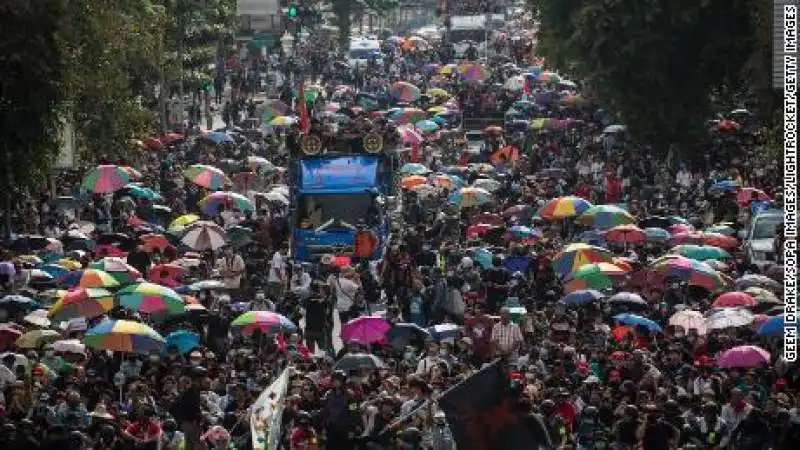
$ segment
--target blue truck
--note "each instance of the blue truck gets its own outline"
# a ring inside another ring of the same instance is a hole
[[[293,210],[291,251],[294,260],[304,262],[318,262],[320,257],[325,254],[349,256],[353,252],[355,234],[360,230],[370,230],[378,239],[378,244],[372,258],[381,258],[388,239],[390,228],[388,211],[383,207],[385,196],[391,195],[393,183],[393,163],[390,154],[365,154],[302,156],[294,161],[295,166],[291,201]]]

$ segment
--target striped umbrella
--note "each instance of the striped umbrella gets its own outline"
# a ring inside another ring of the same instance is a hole
[[[539,212],[539,216],[546,220],[556,220],[579,216],[592,207],[591,203],[582,198],[574,196],[566,196],[552,199],[543,206]]]
[[[161,313],[178,314],[184,312],[185,308],[183,298],[177,293],[171,289],[154,283],[146,282],[141,282],[120,290],[117,294],[121,306],[134,311],[150,314],[155,313]]]
[[[291,320],[280,314],[274,312],[262,311],[248,311],[237,317],[231,324],[232,327],[240,329],[243,334],[248,335],[257,330],[267,334],[272,334],[282,332],[293,332],[297,327]]]
[[[200,164],[195,164],[185,169],[183,173],[185,178],[194,183],[209,190],[220,190],[226,185],[231,185],[232,183],[230,179],[226,176],[222,170],[212,166]]]
[[[595,263],[584,265],[568,276],[565,280],[565,292],[571,293],[577,290],[593,289],[600,290],[613,288],[614,284],[614,277],[623,276],[626,272],[614,264],[602,262],[603,263]]]
[[[603,230],[611,228],[618,225],[631,224],[636,222],[635,218],[629,213],[620,207],[612,205],[596,205],[587,209],[577,218],[577,222],[582,225]]]
[[[614,254],[605,248],[579,243],[569,245],[559,252],[553,259],[553,265],[555,272],[563,278],[574,272],[583,266],[594,263],[611,262]]]
[[[410,83],[402,81],[398,81],[391,85],[389,90],[389,94],[393,99],[408,103],[418,100],[421,95],[420,89],[414,85]]]
[[[228,209],[235,209],[241,211],[254,211],[254,206],[250,199],[238,193],[226,191],[218,191],[210,194],[203,198],[198,204],[202,209],[203,213],[209,216],[219,213],[221,207]]]
[[[98,194],[114,192],[122,188],[131,181],[131,174],[122,167],[114,165],[100,165],[88,172],[84,177],[81,186],[84,189]]]
[[[147,325],[137,322],[122,320],[106,320],[87,331],[84,340],[84,344],[91,348],[103,350],[109,350],[127,353],[149,354],[154,351],[160,352],[165,344],[165,339],[158,333]]]
[[[198,221],[189,226],[185,229],[182,241],[184,244],[196,251],[211,250],[216,250],[224,246],[227,238],[226,232],[219,226],[212,222],[204,221]]]
[[[80,271],[73,271],[66,274],[58,280],[61,285],[72,287],[93,288],[114,288],[119,286],[120,284],[115,278],[108,273],[104,271],[96,269],[88,269]]]
[[[52,307],[48,315],[52,321],[57,322],[66,321],[77,318],[91,318],[100,316],[111,310],[114,306],[114,298],[112,293],[106,289],[98,288],[78,288],[66,292]]]

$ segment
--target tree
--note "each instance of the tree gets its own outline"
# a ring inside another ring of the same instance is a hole
[[[63,17],[67,12],[66,1],[33,2],[25,0],[5,0],[0,3],[0,27],[3,31],[0,40],[0,149],[3,167],[0,171],[0,188],[5,202],[6,218],[6,235],[10,233],[10,206],[13,198],[41,181],[59,152],[60,109],[64,98],[61,87],[65,70],[64,56],[58,39]]]
[[[355,1],[349,0],[327,0],[330,4],[336,19],[335,25],[339,28],[339,43],[342,48],[346,48],[351,35],[352,19],[354,15],[358,16],[367,10],[372,10],[378,12],[385,12],[397,6],[397,0],[359,0]]]
[[[529,0],[540,23],[538,43],[540,53],[558,67],[587,82],[600,99],[616,110],[635,136],[661,150],[666,150],[670,144],[690,142],[696,134],[702,132],[706,119],[714,112],[711,106],[711,94],[718,86],[740,86],[743,68],[756,47],[759,23],[754,12],[758,6],[759,0],[705,0],[691,3],[671,2],[664,0]]]

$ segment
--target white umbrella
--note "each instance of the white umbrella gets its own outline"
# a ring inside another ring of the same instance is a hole
[[[271,191],[259,195],[268,201],[280,203],[285,205],[289,205],[289,201],[287,197],[281,192],[277,191]]]
[[[216,250],[224,246],[226,242],[227,236],[224,229],[212,222],[204,221],[198,221],[188,226],[185,231],[182,241],[184,244],[196,251],[211,250]]]
[[[681,310],[672,315],[669,320],[669,325],[681,327],[687,332],[691,329],[697,330],[698,334],[702,335],[706,333],[706,319],[700,312],[692,310]]]
[[[576,88],[577,86],[578,85],[574,82],[570,80],[562,80],[558,82],[559,85],[564,86],[571,88]]]
[[[67,340],[60,340],[55,342],[51,344],[52,348],[57,352],[75,354],[85,354],[85,346],[80,340],[76,339],[69,339]]]
[[[753,322],[754,318],[753,314],[746,310],[742,309],[735,309],[725,308],[714,313],[705,320],[705,325],[707,330],[732,328],[750,325]]]
[[[610,134],[614,134],[621,133],[626,131],[626,126],[624,125],[615,124],[607,127],[603,130],[603,133]]]
[[[23,321],[34,325],[39,327],[46,328],[50,326],[51,322],[48,318],[48,311],[44,309],[39,309],[32,312],[27,315],[22,319]]]
[[[493,192],[501,188],[501,183],[496,180],[484,178],[480,178],[475,180],[472,185],[472,187],[483,189],[490,192]]]

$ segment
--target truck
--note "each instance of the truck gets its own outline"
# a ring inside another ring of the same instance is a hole
[[[467,16],[451,16],[449,19],[449,27],[446,36],[447,41],[453,45],[456,58],[462,58],[469,47],[471,42],[475,46],[479,53],[485,53],[487,36],[488,31],[487,26],[486,15],[471,15]]]
[[[338,153],[300,156],[294,161],[294,180],[290,202],[293,210],[291,245],[292,258],[301,262],[318,262],[323,255],[352,256],[356,232],[369,231],[378,240],[371,258],[376,259],[382,257],[389,237],[390,228],[389,215],[384,205],[384,199],[393,192],[393,159],[389,153]]]

